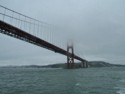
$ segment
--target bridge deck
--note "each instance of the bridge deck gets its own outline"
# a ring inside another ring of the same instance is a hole
[[[13,37],[27,42],[31,43],[36,45],[47,49],[53,51],[67,56],[67,54],[71,55],[72,57],[72,54],[71,53],[67,53],[67,51],[50,43],[37,37],[30,34],[22,30],[7,23],[0,20],[0,33],[2,33]],[[87,61],[74,54],[74,56],[73,54],[74,58],[78,60],[84,62],[85,61]]]

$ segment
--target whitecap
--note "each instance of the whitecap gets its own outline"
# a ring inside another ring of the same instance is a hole
[[[118,86],[116,88],[118,89],[117,93],[120,94],[125,94],[125,79],[123,79],[118,82],[120,82]]]
[[[124,82],[125,84],[125,79],[121,79],[123,80],[120,80],[120,82]]]
[[[80,86],[80,83],[76,83],[75,85],[78,86]]]
[[[125,88],[119,87],[119,90],[116,92],[119,94],[125,94]]]

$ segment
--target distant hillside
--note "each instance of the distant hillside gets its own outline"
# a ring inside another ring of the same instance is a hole
[[[115,65],[102,61],[89,61],[88,64],[89,67],[110,67]]]
[[[114,67],[112,66],[116,67],[114,66],[121,67],[125,67],[125,65],[116,64],[112,64],[107,62],[101,61],[89,61],[88,63],[89,67]]]
[[[111,66],[123,67],[124,66],[125,68],[125,65],[112,64],[102,61],[89,61],[88,63],[88,67],[91,67],[89,68],[94,67],[113,67]],[[34,65],[28,67],[31,67],[44,68],[66,68],[67,67],[66,63],[60,63],[58,64],[54,64],[42,66],[38,66]],[[75,63],[75,68],[81,68],[81,63]]]
[[[125,65],[116,64],[112,64],[102,61],[88,61],[87,64],[88,62],[88,66],[89,68],[94,67],[125,67]],[[56,64],[52,64],[48,65],[41,66],[43,65],[34,65],[20,66],[8,66],[9,67],[16,67],[14,68],[18,67],[31,68],[67,68],[67,64],[65,63],[60,63]],[[75,68],[82,68],[81,65],[81,63],[75,63]],[[7,66],[6,66],[6,67],[7,67]]]

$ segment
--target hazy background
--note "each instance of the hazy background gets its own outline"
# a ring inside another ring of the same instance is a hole
[[[77,54],[84,58],[88,60],[101,60],[106,61],[111,63],[124,64],[125,64],[125,10],[125,0],[0,0],[0,5],[2,5],[11,9],[17,11],[21,13],[37,19],[54,25],[61,28],[65,29],[67,31],[63,31],[64,37],[66,33],[70,38],[72,38],[74,42],[75,50]],[[0,65],[20,65],[37,64],[41,65],[46,64],[59,63],[66,62],[66,57],[39,47],[33,45],[16,39],[2,34],[0,32]],[[54,34],[55,38],[59,35]],[[62,33],[62,30],[58,32]]]

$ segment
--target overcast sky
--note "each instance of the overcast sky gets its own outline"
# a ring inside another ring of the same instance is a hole
[[[99,60],[106,61],[110,63],[125,64],[125,0],[0,0],[0,5],[2,5],[11,9],[17,11],[21,13],[37,19],[51,24],[58,27],[63,30],[58,31],[65,36],[67,36],[67,34],[69,38],[73,38],[75,50],[75,52],[83,58],[87,59],[88,60]],[[28,43],[16,39],[0,33],[0,65],[17,65],[40,64],[38,65],[57,63],[62,62],[66,62],[66,57],[62,55],[49,51],[43,48],[38,47]],[[55,34],[53,37],[59,36]]]

